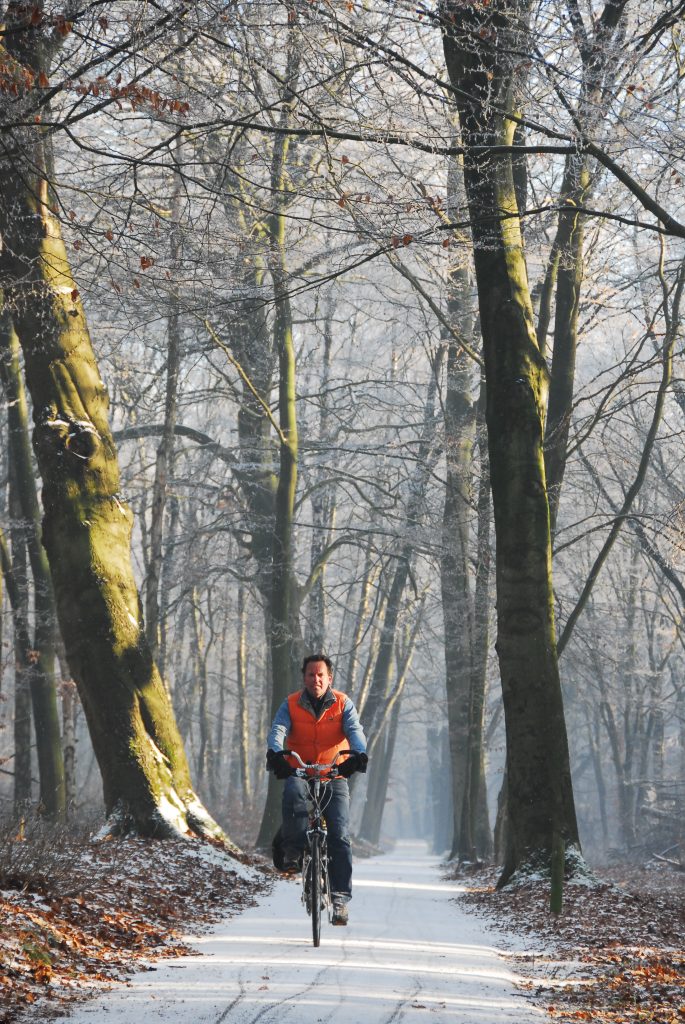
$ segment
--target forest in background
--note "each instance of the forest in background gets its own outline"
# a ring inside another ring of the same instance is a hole
[[[241,845],[267,841],[277,807],[263,768],[265,738],[275,702],[296,685],[302,652],[324,648],[335,662],[335,684],[356,700],[371,743],[368,788],[354,786],[358,834],[377,844],[385,806],[390,831],[434,835],[435,846],[467,860],[506,856],[507,806],[550,775],[560,822],[546,818],[549,848],[559,830],[572,847],[574,813],[586,855],[655,853],[682,864],[685,788],[681,435],[685,404],[680,317],[683,270],[682,12],[678,3],[365,3],[255,2],[249,3],[7,3],[0,74],[2,116],[3,460],[0,512],[4,538],[0,764],[1,814],[101,815],[101,766],[110,816],[126,789],[107,743],[120,724],[119,670],[145,674],[140,719],[178,794],[189,784],[166,727],[153,724],[168,693],[196,792],[216,823]],[[53,344],[70,359],[86,334],[93,347],[87,385],[54,396],[41,359]],[[132,561],[140,608],[111,537],[120,527],[89,512],[101,486],[118,524],[133,512]],[[535,685],[555,691],[554,621],[575,805],[569,812],[557,707],[544,707]],[[135,640],[95,618],[106,577],[123,593]],[[549,770],[524,756],[512,788],[512,743],[522,736]],[[49,520],[48,567],[39,540],[41,487]],[[510,750],[508,800],[500,798],[505,771],[505,719]],[[138,733],[124,726],[122,747],[143,747]],[[87,548],[93,561],[84,587],[78,566]],[[535,601],[548,610],[529,635]],[[516,448],[519,433],[542,453]]]

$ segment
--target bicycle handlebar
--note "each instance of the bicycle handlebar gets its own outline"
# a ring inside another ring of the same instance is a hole
[[[299,762],[300,768],[295,771],[303,770],[308,771],[314,770],[319,776],[325,772],[335,770],[339,756],[352,754],[352,750],[342,750],[337,752],[332,762],[326,764],[314,763],[305,763],[297,752],[293,750],[284,750],[281,752],[286,756],[292,756]]]

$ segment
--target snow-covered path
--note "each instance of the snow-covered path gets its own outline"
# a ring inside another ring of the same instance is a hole
[[[266,1024],[413,1024],[420,1021],[454,1024],[540,1024],[546,1014],[530,1006],[515,988],[514,966],[497,951],[498,935],[488,932],[479,919],[464,912],[450,897],[459,894],[460,886],[441,880],[437,859],[428,855],[420,843],[401,843],[392,854],[356,863],[349,927],[334,928],[324,919],[320,949],[312,947],[310,923],[299,900],[299,886],[290,881],[279,881],[270,897],[237,917],[214,927],[211,933],[192,942],[199,955],[161,962],[156,970],[135,975],[131,983],[79,1007],[69,1019],[72,1024]]]

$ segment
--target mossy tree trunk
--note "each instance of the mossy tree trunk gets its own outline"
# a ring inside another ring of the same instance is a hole
[[[186,757],[167,693],[149,651],[130,556],[132,514],[120,498],[117,456],[108,421],[108,396],[98,370],[78,290],[71,271],[58,220],[52,210],[45,168],[51,165],[47,136],[34,124],[7,133],[0,171],[0,229],[4,240],[2,264],[5,299],[24,353],[26,378],[34,410],[34,444],[43,485],[43,541],[48,557],[67,660],[80,694],[103,781],[104,799],[112,831],[132,830],[143,834],[162,835],[193,833],[219,837],[223,835],[193,792]],[[31,11],[25,5],[10,5],[5,45],[12,44],[12,57],[35,75],[49,74],[48,51],[40,20],[34,26]]]
[[[487,7],[468,6],[446,0],[441,6],[447,67],[459,113],[465,156],[465,181],[470,214],[483,341],[487,395],[486,413],[496,537],[497,645],[504,701],[508,757],[508,795],[512,851],[502,875],[502,883],[517,869],[536,864],[549,865],[555,833],[561,835],[567,847],[579,845],[571,779],[567,737],[557,660],[553,606],[550,533],[542,445],[548,374],[537,344],[515,192],[512,154],[488,153],[487,146],[512,146],[516,122],[506,115],[517,111],[521,69],[520,52],[527,52],[528,4],[514,0],[498,0]]]

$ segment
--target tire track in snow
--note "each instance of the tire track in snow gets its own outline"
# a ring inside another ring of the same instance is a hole
[[[242,972],[240,973],[237,980],[240,992],[225,1009],[216,1020],[214,1024],[223,1024],[227,1021],[228,1015],[243,999],[246,991],[246,987],[242,979]]]

